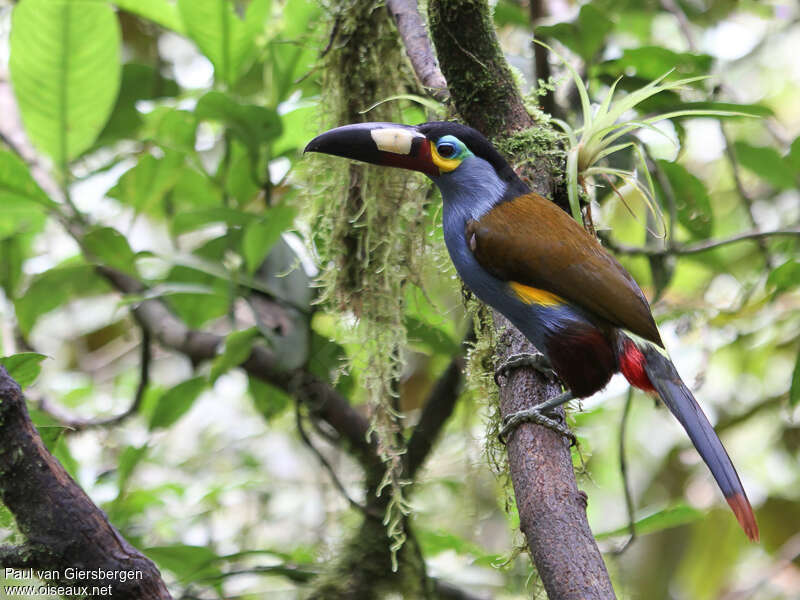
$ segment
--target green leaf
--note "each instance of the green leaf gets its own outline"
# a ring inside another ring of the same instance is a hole
[[[556,39],[587,61],[591,61],[603,46],[606,37],[613,29],[613,24],[604,13],[588,2],[583,5],[575,22],[571,23],[560,23],[550,26],[540,26],[535,28],[535,34],[537,38],[543,37]]]
[[[202,391],[206,388],[207,382],[206,378],[198,376],[182,382],[163,393],[155,407],[150,420],[149,426],[151,430],[169,427],[180,419],[185,413],[189,411],[195,401]]]
[[[28,167],[16,154],[0,148],[0,201],[5,211],[7,203],[15,201],[36,203],[46,208],[52,208],[57,206],[38,185],[30,174]]]
[[[216,207],[198,210],[179,212],[174,218],[171,225],[171,230],[173,235],[177,235],[198,229],[213,223],[222,223],[232,226],[244,226],[254,222],[258,218],[256,215],[235,209],[223,207]]]
[[[145,140],[152,140],[163,148],[187,154],[193,153],[195,149],[195,141],[197,125],[197,117],[193,112],[166,107],[161,107],[143,116],[145,124],[141,137]]]
[[[767,106],[760,104],[740,104],[728,102],[708,101],[699,101],[695,102],[683,102],[673,105],[668,108],[669,112],[676,111],[725,111],[733,113],[742,113],[749,116],[766,118],[774,115],[772,109]]]
[[[242,255],[244,256],[247,269],[250,274],[256,271],[280,237],[282,232],[286,231],[291,226],[296,213],[296,208],[285,205],[271,207],[264,218],[258,221],[250,223],[245,229],[242,239]]]
[[[660,46],[644,46],[626,49],[621,57],[598,65],[598,71],[616,77],[622,75],[630,76],[634,73],[636,77],[651,81],[659,79],[665,74],[674,70],[676,74],[682,77],[691,77],[707,75],[712,65],[712,57],[706,54],[684,53],[675,52]]]
[[[16,155],[0,148],[0,213],[0,239],[15,235],[20,232],[37,233],[43,228],[46,218],[47,210],[56,206],[34,181],[29,172],[27,165]]]
[[[33,236],[26,234],[17,234],[0,240],[0,284],[8,298],[12,298],[16,297],[18,287],[22,279],[22,266],[29,253]]]
[[[15,6],[12,16],[10,66],[11,78],[25,128],[33,143],[59,166],[66,164],[91,146],[111,113],[120,84],[120,30],[114,11],[104,2],[73,0],[24,0]]]
[[[789,402],[791,406],[797,406],[800,402],[800,351],[798,354],[793,372],[790,388],[789,397]]]
[[[121,9],[152,21],[155,23],[182,35],[186,33],[178,12],[177,6],[165,0],[114,0],[113,3]]]
[[[248,329],[234,332],[230,334],[226,337],[222,353],[214,359],[209,376],[209,380],[213,383],[223,374],[232,368],[237,366],[244,362],[250,355],[254,343],[260,333],[257,327],[253,327]]]
[[[785,160],[794,170],[796,174],[800,172],[800,137],[797,137],[790,146],[790,150]]]
[[[280,414],[292,403],[291,398],[284,392],[278,388],[263,381],[257,378],[250,376],[248,379],[248,388],[254,404],[259,413],[268,421]]]
[[[405,320],[405,325],[408,335],[409,341],[418,341],[420,342],[435,352],[451,356],[459,352],[459,343],[454,340],[451,336],[441,329],[429,323],[426,323],[414,317],[407,316]]]
[[[658,160],[658,165],[666,175],[675,194],[678,220],[695,238],[708,238],[712,233],[713,221],[710,199],[702,181],[692,174],[679,164],[663,160]]]
[[[247,147],[249,152],[254,159],[258,159],[258,154],[261,144],[277,138],[281,133],[282,127],[280,118],[275,110],[261,106],[248,104],[240,104],[224,93],[216,91],[210,91],[198,100],[195,112],[198,118],[205,120],[214,120],[222,122],[232,134]]]
[[[270,5],[269,0],[253,0],[248,7],[244,21],[235,14],[233,3],[228,0],[178,0],[178,7],[187,32],[203,53],[214,64],[216,80],[232,85],[246,69],[256,50],[255,38],[263,30]]]
[[[133,208],[136,212],[156,216],[164,215],[164,201],[167,194],[182,178],[183,172],[182,168],[184,156],[175,152],[167,152],[161,159],[148,154],[141,156],[137,164],[122,175],[116,185],[106,194]]]
[[[170,546],[152,547],[145,549],[144,553],[161,567],[170,571],[177,576],[180,581],[198,581],[208,578],[214,578],[220,574],[220,570],[213,565],[221,558],[211,549],[203,546],[193,546],[179,544]]]
[[[738,141],[733,144],[736,157],[742,165],[773,186],[782,189],[790,189],[796,187],[795,181],[796,173],[790,162],[784,160],[775,148],[754,146],[744,142]]]
[[[528,10],[516,2],[509,0],[499,0],[495,6],[493,16],[495,24],[499,27],[510,25],[515,25],[521,27],[530,27],[530,18]]]
[[[136,274],[134,260],[135,256],[128,243],[127,239],[115,229],[110,227],[94,227],[83,237],[83,246],[92,258],[97,260],[98,264],[105,265],[132,275]]]
[[[108,283],[97,275],[94,266],[83,263],[70,263],[46,271],[34,278],[25,294],[14,302],[18,323],[23,333],[27,335],[35,324],[39,317],[55,309],[68,301],[78,297],[84,297],[107,292],[109,288]]]
[[[167,303],[188,326],[193,328],[200,327],[211,320],[225,315],[228,311],[230,303],[229,292],[229,284],[215,275],[209,274],[196,268],[184,266],[175,266],[169,273],[165,281],[168,284],[186,284],[203,286],[203,288],[212,290],[212,292],[205,291],[201,293],[184,293],[176,292],[169,296]]]
[[[149,448],[146,443],[139,447],[128,445],[121,453],[117,462],[117,485],[121,495],[125,488],[127,483],[135,468],[147,454]]]
[[[273,145],[273,154],[277,156],[290,151],[302,149],[317,133],[317,127],[315,123],[315,115],[318,108],[316,104],[315,105],[303,106],[281,116],[282,124],[282,134],[276,140]]]
[[[15,379],[23,390],[36,380],[41,371],[41,362],[48,357],[45,355],[33,352],[25,352],[3,357],[0,357],[0,364],[6,368],[10,376]]]
[[[781,293],[800,285],[800,262],[796,259],[790,259],[770,272],[767,281],[767,286],[775,291],[775,293]]]
[[[635,523],[637,535],[647,535],[652,533],[686,524],[699,520],[705,516],[704,512],[685,505],[682,505],[665,509],[638,520]],[[628,529],[627,525],[612,531],[600,533],[595,536],[598,540],[628,534]]]

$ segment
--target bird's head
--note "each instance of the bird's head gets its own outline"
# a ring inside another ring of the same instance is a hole
[[[487,186],[491,185],[502,197],[510,186],[524,193],[522,183],[503,157],[481,133],[470,127],[454,122],[433,122],[412,126],[380,122],[347,125],[330,130],[314,138],[305,148],[305,152],[320,152],[379,165],[409,169],[425,173],[438,185],[447,199],[448,191]]]

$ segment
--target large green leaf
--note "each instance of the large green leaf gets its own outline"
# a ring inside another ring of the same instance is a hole
[[[22,0],[14,9],[12,20],[10,64],[11,78],[25,128],[33,143],[59,165],[64,165],[90,147],[110,115],[118,92],[120,80],[120,30],[115,14],[110,6],[102,2],[79,0]]]
[[[233,85],[244,71],[254,56],[256,36],[263,30],[270,6],[269,0],[254,0],[249,4],[244,19],[240,19],[234,9],[233,3],[228,0],[178,0],[178,7],[187,32],[203,53],[214,64],[216,80]]]

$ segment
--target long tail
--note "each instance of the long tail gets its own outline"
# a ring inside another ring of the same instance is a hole
[[[729,456],[709,421],[691,392],[682,381],[671,361],[652,346],[640,347],[627,337],[621,342],[620,364],[621,370],[631,383],[643,389],[656,392],[664,403],[682,425],[698,452],[709,468],[746,535],[751,541],[759,541],[759,532],[754,513],[741,482]]]

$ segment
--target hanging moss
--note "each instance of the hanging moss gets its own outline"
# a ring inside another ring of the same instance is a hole
[[[424,255],[424,207],[428,182],[405,171],[373,167],[331,159],[321,159],[312,187],[315,200],[315,245],[326,266],[320,278],[323,302],[346,316],[356,317],[353,332],[362,354],[350,359],[360,367],[359,375],[370,408],[371,422],[370,435],[375,435],[386,472],[377,492],[389,495],[384,523],[389,536],[393,557],[405,540],[404,519],[410,510],[403,494],[402,459],[405,450],[402,417],[397,410],[397,388],[404,362],[403,351],[406,345],[404,311],[405,285],[416,280],[420,257]],[[363,121],[402,121],[399,103],[386,101],[363,115],[365,109],[394,95],[419,91],[388,13],[382,1],[346,0],[327,4],[335,37],[323,61],[322,129]]]

